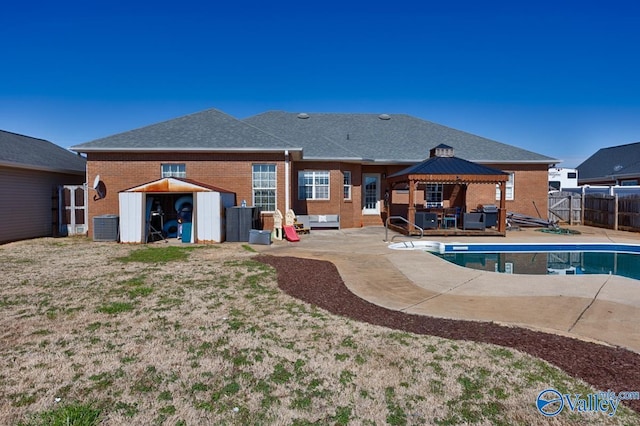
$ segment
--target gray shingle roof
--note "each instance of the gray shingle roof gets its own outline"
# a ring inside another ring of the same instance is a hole
[[[0,130],[0,164],[8,166],[75,174],[85,174],[86,162],[84,158],[48,141]]]
[[[184,116],[78,145],[70,148],[78,152],[101,151],[105,150],[114,151],[149,151],[168,150],[175,151],[212,150],[270,150],[297,149],[294,145],[267,133],[229,115],[214,109],[204,111]]]
[[[326,113],[300,114],[277,111],[270,111],[245,119],[244,121],[303,147],[305,159],[354,158],[374,161],[405,162],[410,163],[423,160],[429,156],[429,150],[440,144],[445,144],[454,148],[457,157],[476,162],[512,162],[555,163],[559,160],[519,148],[403,114],[352,114]]]
[[[600,149],[577,167],[579,180],[602,179],[613,178],[611,176],[640,175],[640,142],[633,143]]]
[[[238,150],[253,151],[303,150],[303,159],[318,160],[343,160],[398,163],[413,163],[421,161],[429,156],[429,150],[436,145],[445,144],[454,148],[457,157],[476,162],[507,163],[519,162],[530,163],[556,163],[556,159],[403,114],[344,114],[334,113],[302,114],[279,111],[266,112],[241,121],[218,110],[211,109],[74,146],[70,149],[80,152],[101,151],[179,151],[200,150],[205,151]]]

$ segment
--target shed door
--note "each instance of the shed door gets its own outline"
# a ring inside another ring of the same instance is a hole
[[[144,243],[144,235],[145,237],[144,226],[145,221],[144,212],[144,194],[139,192],[124,192],[119,194],[119,225],[120,241],[123,243]]]
[[[198,242],[222,242],[221,221],[221,212],[220,193],[216,192],[198,192],[196,195],[196,206],[195,225]]]

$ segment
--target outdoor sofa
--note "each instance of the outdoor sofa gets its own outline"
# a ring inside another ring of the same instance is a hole
[[[310,229],[319,228],[340,228],[340,216],[336,214],[328,214],[326,215],[298,215],[297,218],[298,222],[304,223],[308,223]]]

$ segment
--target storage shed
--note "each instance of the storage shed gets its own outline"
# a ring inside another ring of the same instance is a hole
[[[146,243],[154,231],[163,232],[165,237],[168,232],[174,238],[173,230],[169,223],[178,224],[177,220],[180,209],[189,201],[191,202],[190,226],[184,226],[185,231],[191,233],[181,241],[202,243],[215,242],[223,242],[225,238],[225,209],[235,205],[235,193],[205,184],[186,179],[174,178],[165,178],[128,189],[119,193],[119,222],[120,242],[125,243]],[[159,223],[153,223],[152,212],[159,216]]]

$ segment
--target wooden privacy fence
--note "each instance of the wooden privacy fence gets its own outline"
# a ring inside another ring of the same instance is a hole
[[[550,221],[568,223],[573,225],[582,223],[582,196],[578,194],[566,192],[561,192],[557,193],[549,194],[548,207],[548,216]]]
[[[584,199],[581,194],[569,192],[550,193],[548,203],[548,216],[550,221],[572,224],[572,225],[581,224],[606,228],[640,232],[640,196],[636,195],[625,196],[597,194],[585,194]]]
[[[602,227],[617,230],[640,231],[640,196],[635,196],[619,197],[615,195],[589,194],[584,197],[583,222],[586,225]]]

